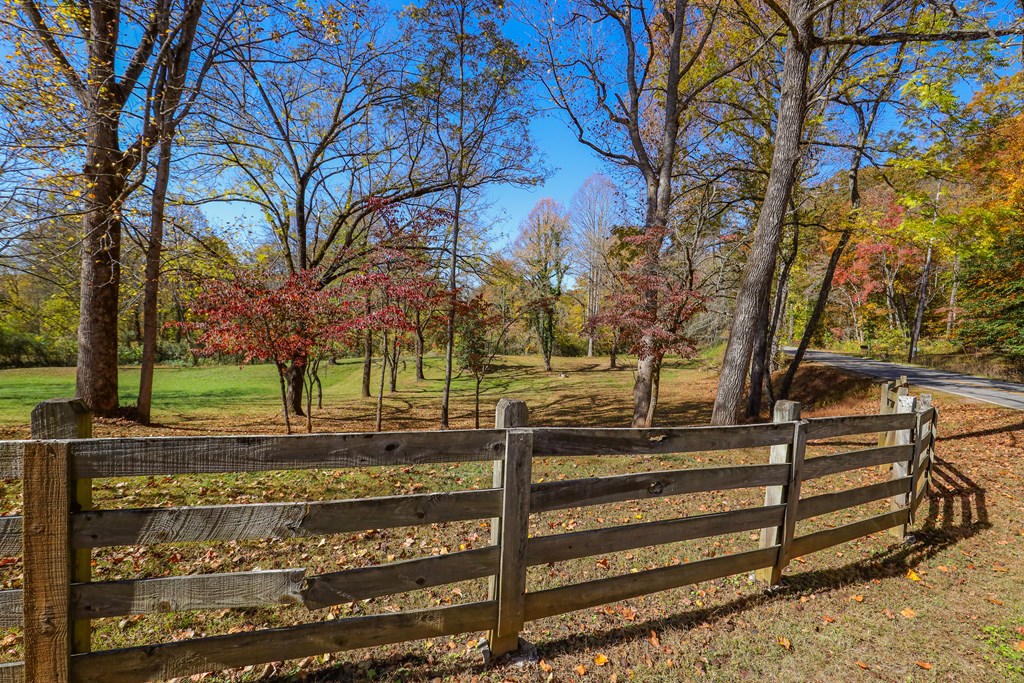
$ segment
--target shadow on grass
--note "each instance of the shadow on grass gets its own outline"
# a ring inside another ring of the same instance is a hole
[[[725,603],[687,611],[669,617],[598,630],[540,642],[537,647],[539,656],[551,659],[558,656],[620,645],[631,641],[646,639],[652,630],[689,629],[703,625],[724,624],[729,618],[770,602],[788,599],[807,592],[837,591],[875,579],[904,577],[909,569],[989,527],[985,490],[948,461],[936,460],[928,500],[928,509],[921,526],[904,543],[896,543],[868,558],[840,567],[821,569],[784,576],[782,586],[740,597]],[[333,681],[365,681],[371,668],[379,680],[404,680],[409,676],[442,677],[468,677],[482,672],[483,666],[469,664],[462,658],[453,660],[445,657],[441,648],[436,656],[407,653],[378,658],[365,658],[360,662],[345,662],[332,669],[305,673],[301,680],[322,683]],[[276,683],[296,680],[292,675],[268,679]],[[508,675],[527,677],[527,671],[510,668]],[[510,660],[504,658],[496,661],[499,675]]]

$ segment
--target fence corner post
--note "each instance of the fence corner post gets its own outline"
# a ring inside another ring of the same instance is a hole
[[[782,572],[788,561],[785,551],[795,523],[795,498],[799,498],[799,481],[798,472],[803,460],[803,430],[800,425],[801,405],[793,401],[778,401],[775,405],[773,420],[775,424],[796,422],[793,438],[790,442],[771,447],[769,464],[788,464],[790,468],[789,484],[766,487],[765,506],[786,505],[783,526],[762,529],[759,547],[764,548],[779,546],[778,558],[774,566],[756,570],[756,578],[774,585],[780,581]]]
[[[909,504],[909,515],[908,524],[913,525],[921,499],[926,495],[928,487],[934,443],[934,413],[926,420],[925,415],[932,407],[932,394],[922,394],[917,398],[916,407],[917,419],[914,434],[914,451],[912,465]],[[924,477],[924,487],[920,485]]]
[[[905,429],[894,432],[894,446],[912,446],[910,459],[893,463],[892,468],[892,479],[897,480],[908,476],[913,477],[913,471],[916,458],[916,450],[915,442],[919,442],[919,435],[915,435],[912,429]],[[908,493],[897,494],[890,499],[890,509],[895,512],[901,510],[907,510],[908,520],[898,526],[892,527],[889,531],[890,535],[903,541],[906,537],[909,523],[910,508],[913,492],[912,490]],[[917,406],[917,398],[904,394],[897,396],[896,414],[912,414],[916,412]]]
[[[72,629],[70,614],[71,558],[68,540],[70,495],[68,446],[64,444],[30,442],[25,445],[23,483],[23,540],[24,584],[23,603],[25,647],[24,664],[24,680],[51,683],[65,683],[69,682]]]
[[[71,439],[92,438],[92,414],[80,399],[73,398],[47,400],[36,404],[31,413],[31,439]],[[69,511],[78,512],[92,509],[92,480],[69,481]],[[91,550],[86,549],[73,552],[70,558],[71,583],[83,583],[91,581]],[[91,651],[91,623],[88,619],[74,622],[71,643],[72,653],[87,653]]]
[[[490,576],[489,599],[498,602],[497,622],[488,635],[488,645],[491,655],[496,657],[518,649],[518,635],[524,622],[524,612],[526,569],[526,548],[528,540],[529,510],[532,463],[532,432],[519,430],[529,425],[528,407],[525,401],[512,399],[500,399],[496,407],[495,428],[507,430],[504,459],[494,461],[493,487],[503,489],[502,516],[491,520],[491,543],[500,546],[498,574]]]

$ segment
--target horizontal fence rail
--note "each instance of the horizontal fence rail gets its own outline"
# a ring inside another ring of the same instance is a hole
[[[778,402],[774,423],[742,426],[657,429],[528,428],[525,403],[502,400],[493,430],[285,436],[41,440],[0,443],[0,479],[23,480],[23,515],[0,517],[0,557],[23,555],[24,588],[0,592],[0,628],[25,628],[25,661],[0,664],[0,683],[32,681],[125,683],[158,680],[351,649],[486,629],[493,654],[514,650],[524,622],[750,571],[774,584],[790,560],[886,529],[902,536],[929,488],[938,415],[927,396],[916,399],[883,387],[884,414],[801,419],[798,404]],[[486,546],[319,574],[298,568],[93,581],[78,559],[94,548],[306,537],[490,518],[492,542]],[[339,500],[123,509],[91,509],[91,479],[477,461],[495,463],[493,488]],[[112,650],[90,652],[89,625],[92,619],[185,611],[300,605],[313,610],[490,576],[489,599],[457,605],[366,616]],[[741,488],[765,489],[765,505],[670,519],[530,537],[529,515],[564,509]],[[529,590],[526,569],[531,567],[722,535],[761,531],[758,548],[542,590]],[[768,463],[655,471],[542,482],[531,481],[533,457],[631,456],[771,448]],[[849,489],[803,496],[801,483],[878,465],[892,468],[891,479]],[[798,522],[888,499],[890,512],[799,535]],[[879,433],[879,446],[805,458],[808,441]],[[64,411],[80,421],[80,409]],[[68,408],[52,401],[48,411]]]

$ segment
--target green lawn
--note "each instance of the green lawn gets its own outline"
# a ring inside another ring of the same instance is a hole
[[[156,370],[153,420],[158,425],[186,430],[194,422],[230,418],[267,427],[253,431],[274,431],[281,426],[279,384],[275,368],[270,365],[213,365],[194,367],[160,367]],[[515,395],[530,399],[532,407],[558,406],[567,395],[584,398],[598,389],[614,399],[616,411],[621,407],[617,403],[628,401],[633,376],[628,368],[608,372],[606,359],[556,359],[554,373],[544,373],[535,357],[509,357],[501,359],[494,374],[486,379],[482,387],[481,414],[489,414],[498,397]],[[0,370],[0,436],[19,436],[26,426],[32,407],[40,401],[74,395],[75,368],[31,368]],[[321,429],[368,429],[376,401],[360,398],[362,360],[345,358],[334,365],[324,364],[320,371],[324,395],[324,409],[315,411]],[[443,386],[443,357],[427,357],[425,365],[426,381],[415,381],[413,358],[402,362],[397,394],[386,393],[386,417],[413,419],[392,427],[426,427],[420,422],[436,418]],[[453,384],[453,414],[463,427],[472,417],[474,382],[470,376],[456,375]],[[122,367],[120,375],[120,404],[131,407],[137,399],[139,375],[138,367]],[[379,365],[375,365],[372,388],[375,395],[379,380]]]

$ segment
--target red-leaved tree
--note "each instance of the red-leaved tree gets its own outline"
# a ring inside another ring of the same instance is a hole
[[[304,374],[310,361],[330,352],[335,345],[345,343],[359,324],[359,315],[353,315],[351,303],[338,295],[338,290],[323,290],[319,284],[319,273],[314,270],[301,271],[283,279],[260,267],[238,269],[230,280],[205,280],[191,308],[194,319],[180,325],[198,333],[194,350],[197,355],[210,356],[223,354],[241,356],[244,363],[256,361],[273,363],[278,371],[284,419],[287,431],[291,433],[288,387],[290,375]],[[311,419],[307,412],[307,430],[312,431]]]
[[[695,350],[694,342],[687,336],[687,322],[704,307],[705,299],[695,288],[687,269],[678,267],[673,256],[671,235],[667,229],[649,229],[640,233],[620,232],[617,248],[621,269],[614,274],[618,284],[611,294],[605,310],[593,318],[592,325],[604,325],[620,331],[620,341],[642,360],[649,359],[654,363],[651,398],[644,424],[633,423],[634,427],[652,427],[659,392],[661,365],[666,354],[692,355]]]

